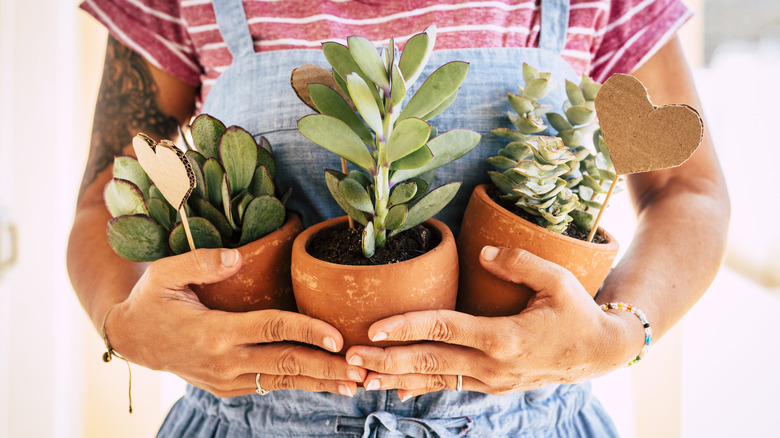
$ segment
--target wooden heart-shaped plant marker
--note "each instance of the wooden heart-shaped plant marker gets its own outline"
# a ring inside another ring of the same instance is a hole
[[[148,176],[170,204],[176,208],[180,213],[190,248],[194,251],[195,247],[186,213],[186,202],[197,183],[190,163],[183,153],[171,142],[163,139],[159,144],[144,134],[140,133],[133,139],[133,146],[139,163]]]
[[[613,74],[601,87],[595,99],[596,111],[604,140],[614,166],[616,175],[603,202],[604,207],[600,211],[588,237],[588,242],[592,240],[603,212],[620,176],[669,168],[679,166],[689,159],[701,143],[703,132],[703,122],[696,109],[684,104],[665,105],[660,107],[653,105],[643,84],[633,76],[622,74]]]

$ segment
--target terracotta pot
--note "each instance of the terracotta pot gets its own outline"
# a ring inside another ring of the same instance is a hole
[[[243,258],[243,265],[236,275],[218,283],[190,286],[205,306],[212,309],[234,312],[241,312],[266,309],[278,309],[296,311],[290,275],[290,264],[292,245],[295,238],[303,229],[300,219],[296,214],[288,213],[287,218],[282,227],[260,239],[238,248]]]
[[[300,312],[328,322],[340,331],[345,341],[342,355],[351,345],[393,345],[387,342],[371,343],[368,337],[368,329],[372,323],[390,316],[412,311],[440,309],[454,309],[457,296],[458,279],[458,263],[454,237],[448,227],[438,220],[430,219],[424,224],[441,237],[441,242],[435,248],[416,258],[393,264],[364,266],[340,265],[316,259],[307,252],[312,237],[321,230],[332,227],[346,227],[348,217],[344,216],[319,223],[309,228],[299,235],[294,242],[292,256],[292,279],[295,298]]]
[[[516,314],[524,309],[534,292],[523,286],[501,280],[485,270],[479,262],[479,254],[485,245],[524,249],[538,256],[562,266],[571,271],[589,293],[594,296],[610,271],[619,247],[618,242],[601,228],[597,231],[607,239],[607,243],[597,244],[561,235],[529,222],[509,211],[491,199],[488,192],[492,185],[484,184],[475,188],[467,206],[457,242],[461,270],[458,301],[458,310],[476,315],[487,316],[504,316]]]

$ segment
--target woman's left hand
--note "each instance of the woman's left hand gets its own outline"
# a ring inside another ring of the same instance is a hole
[[[604,374],[625,364],[640,352],[644,338],[643,326],[634,315],[624,311],[602,311],[569,271],[523,250],[486,247],[481,254],[481,263],[488,271],[505,280],[524,285],[536,291],[525,310],[516,315],[505,317],[479,317],[447,310],[413,312],[384,319],[372,324],[368,336],[374,341],[430,341],[410,345],[382,348],[366,346],[353,346],[347,351],[346,358],[350,364],[370,370],[363,385],[367,390],[399,389],[398,395],[402,399],[444,389],[456,389],[458,375],[462,375],[462,389],[497,395],[535,388],[554,383],[572,383]]]

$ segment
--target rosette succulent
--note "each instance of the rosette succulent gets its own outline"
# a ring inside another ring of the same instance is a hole
[[[318,83],[309,84],[308,93],[318,114],[303,117],[298,124],[300,132],[311,141],[351,162],[357,168],[347,173],[331,170],[325,172],[326,184],[337,203],[350,217],[363,226],[362,243],[363,254],[370,259],[376,248],[384,246],[388,238],[422,223],[440,211],[453,197],[460,186],[460,182],[453,182],[429,191],[426,176],[435,169],[461,157],[473,149],[480,140],[480,135],[472,130],[454,129],[440,134],[428,121],[446,109],[455,99],[468,71],[468,63],[456,61],[445,64],[434,71],[407,101],[408,92],[425,67],[435,42],[435,27],[431,27],[409,39],[401,53],[391,37],[388,47],[379,51],[368,39],[358,36],[348,37],[347,45],[331,42],[323,43],[323,52],[332,69],[332,75],[340,91]]]
[[[197,117],[190,126],[194,147],[182,153],[171,141],[163,140],[157,145],[149,137],[141,136],[153,147],[169,147],[186,157],[195,185],[185,206],[196,248],[236,248],[258,239],[283,225],[286,214],[283,200],[277,198],[274,182],[275,164],[268,141],[263,136],[256,142],[250,133],[237,126],[227,127],[220,121],[206,114]],[[112,216],[107,225],[108,242],[117,254],[131,261],[149,261],[189,251],[189,247],[178,209],[170,204],[149,178],[137,160],[131,156],[116,156],[113,167],[113,178],[104,189],[105,204]]]
[[[499,170],[488,172],[502,199],[509,201],[536,218],[536,224],[562,234],[572,221],[586,231],[590,230],[602,205],[601,195],[606,193],[610,183],[616,175],[597,124],[594,100],[601,85],[583,75],[580,85],[566,80],[567,99],[563,104],[563,115],[551,112],[551,108],[537,102],[552,90],[549,73],[539,72],[527,64],[523,64],[524,87],[518,87],[519,94],[508,94],[508,101],[515,113],[509,112],[508,117],[516,129],[498,128],[490,132],[511,142],[487,161]],[[548,122],[557,132],[557,138],[538,135],[547,128],[542,117],[546,116]],[[587,144],[589,138],[593,139],[592,145]]]

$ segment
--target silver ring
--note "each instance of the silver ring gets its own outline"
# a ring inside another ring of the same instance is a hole
[[[459,392],[460,390],[461,392],[462,388],[463,379],[462,375],[457,375],[457,381],[456,388],[455,390]]]
[[[260,378],[261,374],[257,372],[255,381],[257,386],[256,393],[262,396],[268,395],[267,394],[271,391],[262,388],[260,384]]]

